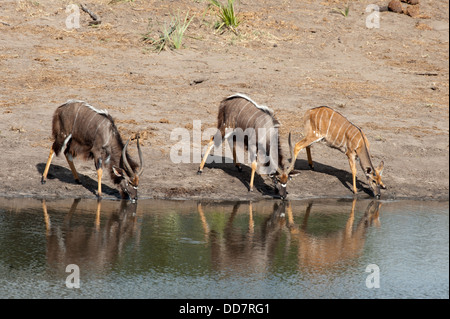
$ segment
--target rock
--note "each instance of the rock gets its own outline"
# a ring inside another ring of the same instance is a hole
[[[432,30],[434,29],[430,26],[426,24],[418,22],[415,26],[417,29],[422,30]]]
[[[390,11],[397,13],[403,13],[403,8],[401,2],[398,0],[391,0],[388,5],[389,12]]]
[[[420,15],[420,9],[419,5],[410,5],[412,6],[408,6],[405,12],[405,14],[406,14],[413,18],[421,16]]]

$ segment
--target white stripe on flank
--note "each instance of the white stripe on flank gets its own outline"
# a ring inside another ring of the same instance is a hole
[[[342,124],[341,125],[337,133],[333,142],[332,141],[332,145],[337,145],[335,144],[337,139],[339,136],[339,134],[344,125],[348,123],[349,122],[345,122]]]
[[[328,138],[329,130],[329,129],[331,125],[332,119],[335,113],[336,112],[333,112],[330,118],[327,131],[325,137]]]
[[[349,126],[343,134],[343,137],[341,142],[338,147],[339,149],[346,140],[345,138],[346,134],[351,127],[351,123],[349,122],[346,123],[350,125],[350,128]]]
[[[76,115],[74,119],[72,130],[76,127],[76,123],[79,111],[80,111],[81,107],[81,105],[80,105],[77,111]]]
[[[358,148],[360,143],[362,139],[362,133],[360,138],[360,140],[359,138],[357,145],[356,143],[355,149],[357,149]]]
[[[258,123],[262,118],[263,120],[267,118],[264,116],[259,116],[259,117],[255,122],[255,127],[259,127],[258,124]]]
[[[245,129],[248,128],[248,124],[253,117],[258,113],[256,112],[254,112],[252,116],[248,119],[246,124]]]
[[[95,137],[97,134],[97,132],[99,128],[107,119],[108,118],[104,118],[104,119],[98,126],[94,134]]]
[[[318,123],[317,124],[317,129],[320,135],[321,134],[322,134],[321,128],[320,127],[324,111],[324,109],[321,109],[322,113],[321,111],[321,115]]]
[[[72,138],[72,134],[68,135],[70,136],[67,136],[63,143],[62,149],[63,153],[65,152],[67,145],[68,141]]]
[[[350,143],[351,144],[353,140],[359,132],[359,130],[357,130],[357,131],[352,137],[349,141]]]
[[[314,121],[316,130],[318,131],[317,121],[317,117],[319,112],[316,112],[316,115]],[[317,136],[317,131],[316,134]]]
[[[245,106],[241,108],[241,109],[236,118],[239,118],[241,113],[249,104],[245,104]]]

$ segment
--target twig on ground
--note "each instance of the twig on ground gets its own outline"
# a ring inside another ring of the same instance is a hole
[[[94,20],[90,22],[89,25],[97,25],[101,23],[101,20],[99,20],[97,15],[87,8],[85,5],[81,4],[80,5],[81,9],[85,12],[89,14],[89,16]]]

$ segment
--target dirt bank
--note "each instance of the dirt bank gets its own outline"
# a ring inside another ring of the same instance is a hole
[[[1,194],[8,196],[64,197],[95,197],[96,173],[92,162],[75,161],[83,184],[75,184],[64,157],[54,158],[47,184],[41,186],[40,179],[51,144],[51,117],[56,107],[69,99],[82,99],[101,109],[108,109],[124,137],[136,132],[143,134],[142,146],[145,157],[145,172],[140,183],[140,196],[146,198],[168,198],[259,199],[273,196],[272,184],[267,176],[256,176],[256,192],[248,193],[249,167],[239,174],[232,165],[208,165],[201,177],[196,175],[198,164],[175,164],[170,161],[170,150],[177,141],[169,138],[174,128],[192,129],[194,120],[201,120],[203,129],[215,126],[217,108],[221,99],[236,92],[245,93],[260,103],[272,107],[282,123],[281,134],[285,143],[289,130],[297,140],[302,136],[301,117],[311,107],[326,105],[337,109],[362,128],[371,143],[371,152],[375,166],[383,159],[385,163],[383,178],[388,188],[382,198],[413,198],[448,199],[449,172],[449,54],[448,1],[420,0],[420,15],[414,18],[404,14],[381,12],[379,28],[366,28],[367,6],[375,1],[350,1],[348,17],[334,9],[345,9],[347,1],[258,1],[248,0],[235,3],[242,21],[236,34],[230,31],[218,32],[213,29],[217,18],[205,1],[119,1],[101,0],[84,2],[102,20],[100,25],[89,25],[92,17],[81,11],[80,28],[69,30],[65,23],[70,13],[65,10],[70,1],[7,1],[0,2],[0,102]],[[316,170],[309,170],[304,151],[299,156],[295,167],[303,172],[289,184],[289,198],[351,196],[351,175],[346,156],[321,144],[312,147]],[[145,34],[156,37],[178,12],[183,17],[187,13],[194,17],[185,34],[183,48],[175,51],[165,50],[158,54],[142,39]],[[119,194],[107,177],[103,182],[106,198],[116,198]],[[366,183],[360,182],[360,196],[365,198]],[[360,169],[357,176],[364,182],[364,177]],[[188,144],[191,149],[199,145],[195,143]]]

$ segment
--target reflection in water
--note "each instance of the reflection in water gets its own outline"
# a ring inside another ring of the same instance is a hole
[[[364,200],[337,200],[230,202],[142,200],[137,203],[87,200],[51,201],[0,199],[0,297],[43,298],[51,297],[126,298],[132,297],[161,298],[319,298],[448,297],[448,202],[384,202]],[[376,290],[365,287],[367,264],[377,263],[381,270],[381,288]],[[78,264],[81,275],[81,289],[67,289],[65,282],[68,275],[65,271],[68,264]]]
[[[248,206],[248,229],[243,233],[239,227],[235,225],[234,221],[241,203],[235,204],[221,234],[211,230],[200,202],[197,208],[205,235],[205,240],[210,243],[212,263],[216,270],[231,269],[242,271],[247,270],[263,272],[269,269],[278,250],[288,250],[293,243],[297,243],[298,268],[306,267],[316,271],[324,267],[329,267],[343,261],[357,257],[364,248],[366,229],[373,224],[379,226],[379,214],[381,202],[371,201],[368,205],[363,216],[354,229],[356,198],[352,202],[351,210],[344,228],[334,229],[323,236],[308,232],[308,223],[314,203],[309,203],[301,223],[297,224],[294,220],[291,202],[285,201],[273,204],[273,213],[266,217],[259,227],[259,232],[255,232],[255,225],[252,202]],[[282,235],[288,236],[288,240],[282,242]]]
[[[275,256],[286,256],[294,252],[298,269],[316,272],[357,257],[364,247],[366,230],[373,224],[379,225],[379,213],[381,202],[371,201],[354,228],[356,199],[354,199],[345,223],[339,222],[318,234],[310,230],[308,226],[313,210],[313,202],[308,203],[304,213],[294,215],[291,202],[285,201],[272,203],[272,212],[268,214],[255,211],[254,204],[238,202],[233,205],[230,212],[221,214],[221,222],[213,222],[213,227],[209,224],[201,201],[197,205],[197,215],[189,218],[199,219],[202,226],[204,242],[208,250],[201,252],[209,262],[212,271],[222,271],[242,273],[265,273],[271,270]],[[142,224],[138,224],[137,211],[137,204],[121,200],[119,208],[106,213],[101,223],[102,201],[98,201],[94,212],[91,205],[86,215],[90,216],[91,222],[78,218],[77,208],[81,200],[76,198],[62,221],[53,223],[44,199],[42,203],[46,233],[46,262],[53,269],[64,269],[61,265],[76,264],[84,270],[101,272],[112,267],[122,254],[126,243],[133,242],[135,249],[141,248],[141,241]],[[146,241],[142,245],[161,245],[161,247],[172,247],[180,236],[174,228],[165,239],[168,244],[155,237]],[[160,216],[145,227],[144,231],[155,233],[155,229],[167,233],[163,227],[166,216]],[[161,251],[159,257],[163,260],[171,259],[173,253],[183,254],[183,249]],[[238,212],[243,205],[247,209],[245,221]],[[194,238],[199,235],[188,231],[186,238]],[[168,255],[161,258],[161,253]],[[212,205],[213,210],[218,208]]]
[[[296,234],[299,245],[298,256],[300,265],[317,269],[333,265],[343,261],[358,257],[364,247],[367,229],[372,225],[380,226],[379,217],[381,202],[370,201],[362,217],[355,228],[354,227],[356,199],[354,199],[352,205],[351,211],[344,228],[335,231],[323,237],[314,236],[308,232],[308,222],[312,208],[312,202],[308,205],[303,222],[298,228],[292,222],[292,211],[288,208],[290,231]]]
[[[97,271],[102,271],[106,266],[111,267],[122,253],[124,244],[132,238],[139,244],[140,232],[140,228],[137,224],[137,216],[136,212],[137,204],[125,200],[121,201],[118,210],[112,212],[104,224],[100,224],[102,201],[97,202],[94,221],[91,225],[83,223],[77,222],[75,214],[80,201],[80,199],[75,199],[72,204],[62,223],[58,223],[52,224],[51,217],[48,212],[46,201],[42,200],[42,206],[46,230],[46,240],[47,244],[46,255],[47,262],[50,267],[57,269],[62,265],[77,264],[82,270]]]

